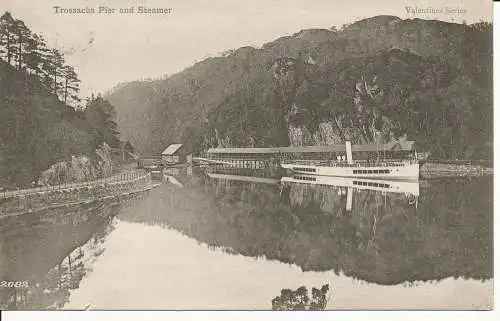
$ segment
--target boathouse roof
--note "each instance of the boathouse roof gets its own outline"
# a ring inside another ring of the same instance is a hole
[[[208,153],[219,154],[259,154],[282,153],[317,153],[340,152],[345,152],[346,148],[345,145],[339,144],[337,145],[311,146],[287,147],[254,148],[212,148],[208,150]],[[384,144],[370,144],[352,145],[351,152],[372,152],[395,151],[409,151],[414,150],[414,141],[406,141],[402,142],[396,141]]]
[[[163,155],[173,155],[178,151],[180,150],[183,145],[181,144],[171,144],[160,154]]]

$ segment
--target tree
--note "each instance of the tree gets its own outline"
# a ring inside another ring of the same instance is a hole
[[[35,33],[33,34],[28,43],[25,54],[24,61],[28,70],[39,76],[43,75],[43,71],[42,66],[44,61],[48,58],[49,50],[46,46],[45,40],[42,36]]]
[[[64,103],[67,104],[68,102],[68,97],[72,101],[76,103],[80,102],[80,98],[78,96],[79,91],[80,87],[80,81],[73,67],[68,65],[64,65],[62,69],[62,73],[65,80],[64,83]]]
[[[13,27],[14,35],[15,33],[16,50],[15,54],[17,62],[17,69],[22,70],[24,61],[28,53],[28,49],[30,46],[30,44],[33,40],[31,32],[22,20],[16,19],[14,22]]]
[[[297,290],[293,291],[289,289],[281,289],[281,295],[276,297],[272,301],[272,310],[325,310],[328,299],[327,301],[326,295],[329,291],[329,285],[325,284],[319,289],[312,287],[312,298],[309,297],[307,288],[304,286],[298,288]]]
[[[54,48],[48,52],[47,58],[42,62],[42,66],[44,73],[44,77],[43,81],[49,90],[51,90],[53,94],[57,95],[60,99],[64,97],[64,86],[63,77],[64,58],[61,52]]]
[[[9,12],[5,12],[0,18],[0,54],[6,58],[6,60],[10,65],[12,60],[14,48],[14,20],[12,16]]]
[[[93,95],[87,99],[87,105],[85,111],[84,110],[85,117],[97,135],[99,145],[105,142],[110,146],[115,148],[119,147],[120,142],[118,137],[119,133],[117,129],[117,125],[115,121],[116,113],[113,105],[99,95],[96,97]]]

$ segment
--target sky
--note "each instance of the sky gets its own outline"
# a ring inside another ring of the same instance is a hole
[[[104,93],[120,83],[137,80],[162,77],[176,73],[209,56],[215,56],[224,50],[248,46],[259,47],[282,36],[291,35],[303,29],[339,27],[343,24],[378,15],[394,15],[403,19],[416,18],[472,23],[480,21],[492,21],[492,0],[358,0],[354,1],[338,0],[254,0],[248,1],[226,0],[14,0],[0,0],[0,12],[10,11],[14,17],[23,20],[33,32],[42,34],[50,47],[56,47],[65,53],[66,62],[74,67],[82,82],[81,96]],[[93,8],[95,13],[82,14],[74,13],[56,13],[55,6],[63,8]],[[171,8],[170,14],[142,14],[137,12],[140,6],[148,8]],[[442,13],[410,13],[406,7],[421,9],[440,9]],[[116,8],[114,13],[98,12],[101,7]],[[120,13],[118,9],[134,7],[134,13]]]

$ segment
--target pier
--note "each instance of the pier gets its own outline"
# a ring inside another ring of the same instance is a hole
[[[312,160],[335,161],[352,161],[353,158],[357,160],[374,160],[379,158],[390,159],[403,159],[415,153],[414,141],[406,141],[404,142],[394,142],[383,144],[375,144],[347,145],[341,144],[335,145],[313,146],[255,148],[212,148],[207,151],[206,157],[202,158],[193,158],[193,160],[202,163],[219,165],[228,167],[251,168],[259,169],[279,167],[280,163],[290,161],[307,161]]]

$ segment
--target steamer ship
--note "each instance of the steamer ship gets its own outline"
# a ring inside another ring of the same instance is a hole
[[[353,160],[353,149],[357,152],[362,152],[364,148],[373,151],[376,147],[365,148],[363,145],[353,145],[348,141],[345,142],[345,155],[338,155],[336,160],[285,160],[280,163],[281,167],[294,173],[321,176],[351,177],[401,180],[417,180],[419,176],[420,159],[413,147],[404,149],[407,151],[404,159],[385,159],[385,157],[374,159]],[[386,150],[384,145],[379,154],[384,154]]]

